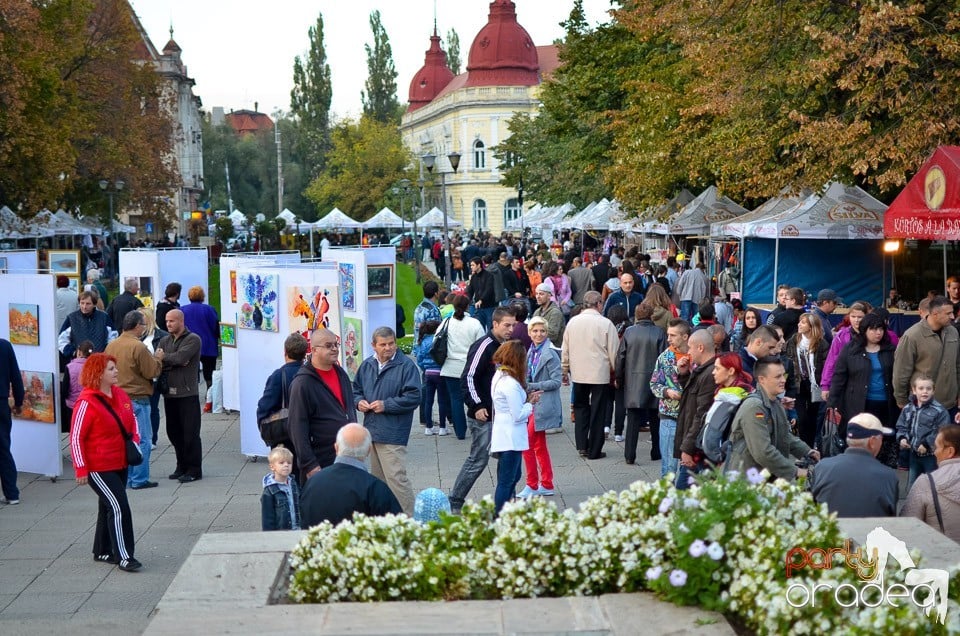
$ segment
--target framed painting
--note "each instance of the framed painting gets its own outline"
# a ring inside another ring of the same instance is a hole
[[[355,265],[352,263],[339,263],[338,268],[342,305],[344,310],[356,310],[355,295]]]
[[[393,283],[394,264],[381,264],[367,266],[368,286],[368,298],[391,298],[394,296]]]
[[[50,372],[28,371],[21,371],[25,392],[24,400],[21,411],[17,416],[17,418],[52,424],[56,421],[54,382],[54,374]],[[12,391],[9,400],[13,402]]]
[[[220,330],[220,343],[223,347],[236,348],[236,324],[224,323],[221,322],[219,326]]]
[[[240,274],[238,278],[238,300],[241,304],[237,327],[244,329],[279,332],[279,298],[278,294],[279,284],[279,276],[275,274],[266,275],[254,274]]]
[[[39,306],[35,304],[9,303],[8,315],[9,321],[9,341],[13,344],[39,346]]]
[[[344,335],[342,340],[341,349],[344,360],[344,367],[351,381],[354,380],[360,364],[363,359],[362,336],[362,322],[359,318],[345,317],[343,320],[343,331]]]
[[[61,274],[78,277],[80,276],[80,252],[77,250],[48,250],[48,269],[54,274]]]
[[[0,257],[0,274],[8,272],[7,271],[7,258],[5,257]]]

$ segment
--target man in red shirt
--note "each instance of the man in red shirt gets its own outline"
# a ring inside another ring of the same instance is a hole
[[[311,352],[306,364],[298,371],[290,386],[288,425],[299,467],[304,482],[321,469],[332,464],[337,456],[334,447],[337,433],[341,427],[356,420],[353,394],[349,378],[339,364],[339,344],[337,336],[327,329],[316,329],[311,336]]]

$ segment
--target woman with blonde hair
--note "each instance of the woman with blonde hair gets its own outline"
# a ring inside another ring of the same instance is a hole
[[[492,423],[490,453],[498,459],[497,480],[494,499],[496,514],[500,512],[504,504],[514,496],[515,488],[521,477],[522,452],[529,448],[527,425],[534,404],[538,401],[542,392],[534,392],[528,395],[526,389],[527,363],[526,351],[519,340],[510,340],[500,345],[491,360],[498,366],[491,383],[494,418]]]
[[[797,333],[793,335],[787,343],[785,353],[792,361],[797,376],[798,392],[796,403],[798,436],[812,448],[816,439],[820,405],[823,401],[820,387],[824,366],[830,347],[824,336],[821,320],[815,315],[810,313],[800,315]]]
[[[145,329],[141,339],[151,354],[155,353],[162,338],[170,334],[158,326],[154,317],[154,310],[146,307],[138,309],[145,319]],[[159,378],[155,378],[153,382],[154,391],[150,399],[151,409],[152,448],[156,448],[160,422],[160,399],[161,395]]]
[[[211,394],[212,378],[219,352],[219,321],[216,311],[210,306],[204,303],[205,293],[202,287],[198,285],[190,288],[188,292],[189,303],[181,308],[186,328],[200,337],[201,343],[200,361],[202,366],[203,377],[206,385],[206,398],[203,412],[211,412],[212,408]]]

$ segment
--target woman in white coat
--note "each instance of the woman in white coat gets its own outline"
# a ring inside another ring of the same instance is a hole
[[[491,433],[491,454],[498,459],[497,480],[494,499],[496,514],[500,512],[504,504],[514,496],[515,488],[521,476],[522,452],[528,449],[527,421],[532,412],[532,407],[539,399],[541,392],[534,392],[528,395],[526,389],[526,351],[519,340],[509,340],[501,345],[493,356],[493,362],[498,366],[492,381],[492,398],[494,415]]]
[[[460,441],[466,438],[466,415],[464,409],[464,400],[461,385],[461,378],[470,346],[484,335],[484,329],[478,320],[466,314],[469,301],[465,296],[458,295],[453,299],[454,315],[442,322],[437,331],[447,330],[447,357],[441,369],[440,375],[447,387],[450,406],[450,419],[453,423],[455,434]],[[430,421],[429,417],[424,421]]]

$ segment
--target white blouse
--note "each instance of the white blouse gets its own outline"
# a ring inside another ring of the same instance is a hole
[[[529,450],[527,423],[533,407],[527,400],[526,392],[519,382],[512,377],[498,370],[492,380],[492,400],[494,413],[492,426],[490,452]]]

